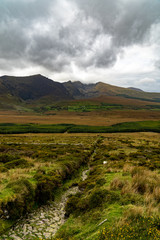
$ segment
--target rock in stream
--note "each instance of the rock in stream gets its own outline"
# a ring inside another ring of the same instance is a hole
[[[22,240],[45,239],[52,238],[60,227],[65,221],[65,205],[69,195],[71,194],[75,194],[79,191],[78,187],[72,187],[65,192],[64,192],[60,200],[52,202],[48,205],[43,206],[31,213],[25,218],[19,220],[14,227],[10,229],[8,233],[1,236],[0,239],[3,240]],[[82,174],[82,181],[84,181],[87,177],[87,172],[90,170],[85,170]]]

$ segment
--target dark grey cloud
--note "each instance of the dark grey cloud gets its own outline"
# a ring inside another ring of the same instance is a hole
[[[0,0],[0,68],[4,70],[6,61],[6,70],[8,67],[7,62],[14,67],[29,65],[42,66],[50,71],[61,72],[69,69],[72,63],[83,69],[90,67],[101,68],[106,68],[113,66],[124,47],[131,46],[135,44],[150,44],[151,32],[153,25],[160,25],[160,1],[158,0],[76,0]],[[152,38],[152,43],[155,41]]]
[[[33,0],[1,0],[0,3],[0,12],[1,18],[3,21],[9,19],[13,19],[22,20],[28,22],[29,22],[36,19],[40,19],[48,16],[49,13],[50,15],[50,9],[52,5],[53,2],[55,2],[55,0],[52,1],[48,0],[39,0],[41,1]]]
[[[87,0],[89,1],[81,0],[77,0],[79,6],[86,12],[86,16],[90,16],[98,20],[102,24],[104,31],[112,35],[116,44],[122,46],[130,45],[135,43],[139,43],[143,41],[149,32],[152,25],[157,22],[160,22],[160,0],[149,1],[151,0],[118,0],[114,1],[108,0]]]

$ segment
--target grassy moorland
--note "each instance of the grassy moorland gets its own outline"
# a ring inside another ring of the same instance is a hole
[[[66,211],[68,218],[66,222],[58,231],[54,239],[69,240],[74,240],[93,239],[97,240],[124,239],[128,240],[143,239],[141,240],[152,239],[160,239],[159,221],[160,207],[159,202],[160,190],[159,186],[160,180],[160,169],[159,154],[160,152],[159,135],[151,133],[135,133],[130,134],[104,134],[90,162],[90,171],[87,179],[83,182],[78,183],[81,192],[69,197],[67,202]]]
[[[40,205],[45,204],[48,200],[52,200],[56,197],[58,188],[64,191],[71,186],[77,184],[80,191],[74,195],[70,195],[66,204],[66,222],[60,227],[53,240],[82,240],[86,239],[90,240],[127,239],[125,240],[133,239],[151,240],[160,238],[159,222],[160,206],[160,163],[159,158],[160,150],[160,137],[158,133],[145,133],[107,133],[99,135],[95,134],[37,134],[1,135],[0,146],[0,213],[1,217],[0,220],[1,232],[10,226],[21,216],[27,211],[31,211]],[[76,177],[80,170],[88,165],[89,170],[87,179],[83,181]]]

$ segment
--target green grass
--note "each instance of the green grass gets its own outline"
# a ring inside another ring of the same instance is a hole
[[[0,155],[0,178],[1,176],[0,185],[0,217],[3,223],[3,226],[6,226],[5,222],[9,220],[15,221],[26,213],[32,210],[37,205],[45,204],[47,201],[52,200],[59,194],[57,189],[66,189],[74,181],[78,181],[79,175],[83,168],[86,166],[92,147],[97,137],[91,137],[89,142],[87,137],[70,137],[66,136],[60,137],[55,137],[48,135],[47,137],[39,136],[10,136],[4,135],[1,136],[0,147],[1,154]],[[7,209],[9,218],[6,219],[5,209]],[[5,229],[0,226],[0,233]],[[80,142],[85,145],[76,144]],[[13,124],[9,124],[10,126],[14,126]],[[8,143],[9,140],[13,143]],[[71,182],[68,180],[72,178]]]
[[[5,123],[0,124],[0,134],[4,134],[25,133],[62,133],[66,132],[71,133],[101,133],[132,132],[160,132],[160,121],[140,121],[138,122],[129,122],[121,123],[110,126],[92,126],[84,125],[64,124],[54,124],[50,125],[38,124],[17,124]]]
[[[73,184],[77,183],[81,192],[73,196],[69,196],[66,207],[66,211],[68,218],[63,226],[60,227],[54,239],[69,240],[98,240],[123,239],[130,240],[139,239],[146,240],[159,239],[160,233],[159,226],[160,200],[159,194],[160,192],[159,154],[160,152],[159,135],[154,133],[140,133],[134,134],[105,134],[101,136],[89,135],[77,136],[73,134],[57,135],[57,138],[54,134],[42,135],[2,135],[0,149],[2,153],[1,160],[1,165],[5,164],[4,158],[14,163],[15,157],[23,158],[27,161],[32,162],[34,166],[28,167],[24,169],[20,169],[16,167],[0,173],[2,178],[0,184],[2,195],[0,195],[2,202],[13,199],[18,196],[22,205],[23,200],[22,195],[26,198],[30,197],[27,203],[27,209],[31,210],[33,201],[32,197],[36,193],[38,198],[36,203],[45,202],[40,196],[51,196],[53,191],[56,200],[60,199],[60,195]],[[88,177],[85,181],[81,181],[81,172],[86,168],[89,163],[90,169],[88,173]],[[1,220],[1,230],[6,228],[6,220]],[[41,187],[40,193],[36,192],[37,185]],[[13,144],[7,144],[9,140]],[[134,150],[128,152],[128,149]],[[145,123],[150,125],[150,122]]]
[[[87,112],[98,111],[102,111],[115,110],[115,109],[119,110],[124,108],[124,106],[120,104],[114,104],[104,103],[100,103],[96,102],[94,103],[87,101],[83,101],[79,102],[74,102],[62,103],[57,105],[43,106],[38,108],[34,108],[35,111],[37,112],[41,112],[46,113],[49,111],[61,111],[65,110],[69,112]]]
[[[82,193],[77,196],[71,196],[67,203],[67,211],[70,210],[70,214],[68,219],[62,227],[58,231],[54,239],[69,240],[123,240],[121,239],[132,240],[139,239],[146,240],[159,239],[160,235],[159,226],[159,219],[155,216],[159,214],[159,202],[156,203],[152,195],[154,191],[151,190],[150,200],[154,205],[147,204],[147,196],[148,190],[142,193],[139,188],[139,192],[135,192],[134,187],[135,182],[141,186],[139,187],[148,186],[151,184],[156,188],[160,177],[157,171],[154,172],[146,169],[150,168],[148,164],[148,155],[143,167],[145,168],[137,167],[141,163],[141,159],[142,156],[146,156],[146,152],[151,155],[158,154],[159,145],[155,144],[159,142],[156,138],[154,145],[151,144],[153,140],[137,139],[132,139],[130,134],[130,138],[119,138],[115,135],[107,137],[98,144],[94,155],[91,161],[90,160],[91,170],[87,180],[79,184]],[[141,156],[140,158],[135,156],[133,157],[124,152],[123,154],[123,158],[118,154],[121,159],[113,157],[111,151],[113,148],[117,149],[117,154],[124,148],[128,148],[129,146],[136,149],[141,148]],[[96,192],[100,194],[106,190],[106,196],[101,203]],[[137,178],[138,176],[143,177],[141,184]],[[107,165],[103,165],[104,160],[107,161]],[[111,184],[116,180],[114,185]],[[119,184],[115,184],[117,180]],[[133,145],[131,146],[131,139]],[[107,181],[101,181],[102,179]],[[157,207],[156,210],[153,208]]]
[[[76,125],[67,130],[69,131],[67,132],[74,133],[78,132],[89,133],[104,133],[129,132],[142,132],[147,131],[160,132],[160,121],[140,121],[138,122],[131,122],[121,123],[110,126],[94,126]]]
[[[118,104],[104,104],[106,103],[97,104],[93,105],[93,104],[84,105],[83,103],[79,104],[78,104],[70,106],[67,107],[68,111],[73,112],[87,112],[98,111],[96,110],[100,111],[111,110],[118,109],[116,110],[123,109],[123,106]]]
[[[106,173],[105,177],[106,179],[106,184],[104,185],[109,186],[111,181],[116,177],[122,177],[122,173],[120,172],[117,173],[113,172],[111,173]]]
[[[72,124],[57,124],[53,125],[41,124],[19,124],[3,123],[5,124],[0,124],[0,133],[3,134],[23,133],[63,133],[67,131],[68,129],[72,127]]]
[[[13,225],[14,221],[8,221],[0,220],[0,234],[7,229],[8,229]]]
[[[68,239],[81,240],[85,239],[88,240],[97,239],[99,232],[102,228],[106,226],[110,226],[121,217],[123,212],[125,208],[119,200],[121,194],[117,191],[110,191],[109,186],[114,177],[120,176],[122,178],[126,179],[126,176],[122,176],[122,173],[117,172],[108,173],[104,167],[102,167],[102,163],[101,156],[103,147],[100,141],[96,148],[96,152],[90,162],[92,166],[92,171],[90,171],[88,178],[83,182],[79,184],[80,188],[84,188],[80,196],[79,195],[69,198],[66,208],[67,213],[70,212],[70,216],[66,223],[63,225],[57,233],[55,239],[61,239],[70,240]],[[101,222],[107,219],[104,223]]]

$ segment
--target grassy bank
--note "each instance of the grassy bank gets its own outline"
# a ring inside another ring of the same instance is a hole
[[[84,125],[64,124],[18,124],[6,123],[0,124],[0,134],[6,134],[27,133],[62,133],[66,132],[71,133],[101,133],[132,132],[160,132],[160,121],[140,121],[136,122],[129,122],[121,123],[109,126],[92,126]]]
[[[63,138],[50,136],[45,137],[41,136],[27,136],[29,137],[21,136],[17,137],[13,136],[1,136],[0,153],[0,228],[0,232],[2,232],[11,225],[19,218],[37,206],[44,204],[49,200],[53,200],[59,187],[63,186],[65,181],[73,177],[75,173],[79,170],[81,166],[87,164],[89,157],[92,153],[93,149],[92,149],[97,137],[91,137],[89,141],[87,137],[67,137],[63,136]]]

